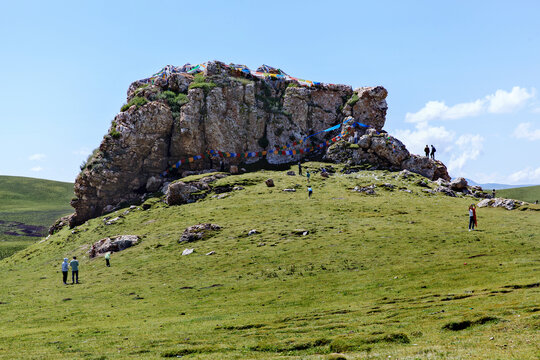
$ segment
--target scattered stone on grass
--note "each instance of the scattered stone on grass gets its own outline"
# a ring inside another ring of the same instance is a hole
[[[215,251],[211,251],[205,254],[207,256],[214,255],[215,253]]]
[[[265,183],[267,186],[268,187],[274,187],[275,185],[273,179],[267,179],[265,182]]]
[[[255,234],[259,234],[261,232],[257,231],[259,230],[253,229],[248,232],[248,236],[255,235]]]
[[[221,226],[215,224],[207,223],[199,224],[191,226],[185,229],[180,238],[178,243],[187,242],[191,242],[206,239],[216,234],[214,232],[221,230]]]
[[[461,177],[459,177],[459,178],[452,180],[449,185],[450,189],[456,191],[462,191],[467,188],[468,183],[467,182],[465,178]]]
[[[296,173],[295,172],[291,170],[292,171],[288,171],[287,170],[286,175],[291,176],[296,176]]]
[[[105,221],[105,225],[111,225],[119,221],[120,219],[121,221],[121,217],[117,216],[119,217],[117,217],[110,219],[106,218],[104,219],[108,219]]]
[[[446,187],[442,186],[438,186],[435,190],[435,192],[443,193],[445,195],[452,197],[456,197],[456,193],[452,190]]]
[[[241,186],[236,186],[232,188],[234,189],[232,190],[237,191],[242,190],[245,188]]]
[[[115,237],[109,238],[109,237],[101,239],[92,245],[89,251],[89,257],[93,258],[97,256],[101,256],[109,252],[118,252],[126,249],[136,244],[140,238],[139,236],[135,235],[120,235]]]
[[[476,205],[479,207],[502,207],[508,210],[512,210],[517,208],[526,204],[525,202],[512,199],[497,198],[493,199],[485,199],[481,201]]]
[[[288,189],[284,189],[281,191],[288,192],[296,192],[296,189],[292,188],[286,188]]]
[[[353,190],[353,191],[367,194],[368,195],[375,195],[376,193],[374,189],[375,189],[376,185],[373,184],[366,187],[362,187],[356,186]]]
[[[193,248],[191,249],[186,248],[185,251],[184,249],[181,255],[183,256],[191,254],[195,251],[194,250]]]

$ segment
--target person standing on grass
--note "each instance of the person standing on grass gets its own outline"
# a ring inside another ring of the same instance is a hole
[[[474,231],[477,226],[476,209],[476,208],[475,204],[471,204],[469,207],[469,231],[473,230]]]
[[[308,198],[311,198],[313,191],[311,187],[312,186],[308,186],[307,191],[308,189]]]
[[[67,285],[68,270],[69,270],[68,258],[64,258],[64,260],[62,264],[61,263],[61,267],[63,278],[63,284],[66,285]]]
[[[111,252],[107,252],[105,256],[106,266],[109,267],[110,267],[110,258]]]
[[[309,169],[306,173],[307,180],[308,184],[310,181],[310,175],[311,175],[309,171]]]
[[[496,198],[496,191],[494,188],[492,191],[492,198]]]
[[[77,256],[73,256],[73,260],[70,263],[71,268],[72,272],[72,284],[79,283],[78,276],[79,270],[78,272],[79,264],[79,263],[76,257]]]
[[[298,168],[299,176],[302,176],[302,170],[301,161],[298,161]]]

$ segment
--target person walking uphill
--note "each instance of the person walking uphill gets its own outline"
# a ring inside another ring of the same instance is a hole
[[[110,267],[110,256],[111,252],[107,252],[105,256],[106,266],[109,267]]]
[[[70,263],[71,268],[72,272],[72,284],[76,284],[75,283],[79,284],[78,276],[79,270],[78,272],[79,264],[79,263],[75,255]]]
[[[426,145],[426,147],[424,149],[426,156],[427,157],[429,158],[430,150],[428,145]]]
[[[66,285],[67,285],[68,270],[69,270],[68,258],[64,258],[62,265],[61,263],[61,267],[63,278],[63,284]]]
[[[308,186],[307,191],[308,189],[308,198],[311,198],[313,191],[311,187],[312,186]]]
[[[471,204],[469,207],[469,231],[473,230],[474,231],[477,226],[476,208],[474,204]]]

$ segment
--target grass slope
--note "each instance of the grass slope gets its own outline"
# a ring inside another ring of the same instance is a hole
[[[515,199],[533,203],[538,200],[540,202],[540,185],[532,186],[515,188],[500,190],[496,191],[496,196],[501,197]]]
[[[478,209],[480,231],[467,232],[469,197],[456,198],[426,194],[414,179],[395,179],[395,173],[377,171],[333,176],[326,181],[316,174],[312,175],[313,199],[307,199],[305,179],[280,172],[265,171],[220,179],[216,185],[235,184],[245,187],[222,198],[210,197],[189,205],[168,207],[157,199],[149,199],[150,210],[134,209],[123,215],[123,210],[109,216],[122,216],[119,222],[106,226],[100,217],[71,230],[67,229],[0,262],[1,281],[0,308],[0,358],[111,359],[180,357],[191,359],[537,359],[540,354],[539,234],[540,212],[530,210]],[[112,255],[110,268],[105,267],[103,258],[87,259],[88,246],[102,237],[133,233],[143,238],[137,246]],[[188,244],[177,243],[186,226],[207,222],[222,225],[222,230],[209,239]],[[80,256],[81,285],[63,286],[59,270],[62,257]],[[377,187],[375,197],[351,191],[353,187],[385,183],[409,189],[411,193]],[[277,187],[269,188],[262,182],[273,177]],[[185,248],[195,248],[193,255],[181,256]],[[250,229],[256,229],[261,233],[247,237]],[[283,188],[295,188],[298,192],[282,192]]]
[[[5,176],[0,176],[0,259],[4,258],[36,241],[41,236],[45,235],[47,228],[57,219],[73,211],[69,204],[70,200],[73,195],[73,184],[47,180],[21,177]]]

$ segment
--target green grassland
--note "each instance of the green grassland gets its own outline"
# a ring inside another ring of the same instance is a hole
[[[337,173],[326,180],[316,173],[312,174],[313,197],[308,200],[305,177],[287,176],[284,172],[263,171],[220,179],[215,185],[237,184],[245,187],[220,198],[209,196],[193,204],[169,207],[157,198],[146,200],[151,209],[136,208],[124,215],[125,208],[108,216],[122,216],[114,225],[106,225],[100,217],[75,228],[62,230],[45,241],[33,245],[0,262],[0,359],[151,359],[173,357],[188,359],[539,359],[540,330],[539,242],[540,207],[531,204],[525,211],[494,208],[478,208],[478,231],[467,232],[469,196],[454,198],[426,193],[416,183],[419,177],[400,179],[395,172],[363,171],[347,175]],[[109,269],[102,258],[90,259],[86,256],[90,245],[103,237],[130,234],[142,236],[138,245],[112,255]],[[208,221],[223,227],[211,238],[187,244],[177,242],[186,227]],[[77,255],[81,260],[79,285],[61,285],[60,259]],[[376,188],[376,196],[351,191],[355,186],[392,183],[396,189]],[[272,177],[277,186],[269,189],[263,182]],[[180,255],[185,248],[195,248],[194,254]],[[321,164],[311,163],[306,166],[316,170]],[[247,236],[250,229],[257,229],[259,234]],[[282,192],[283,188],[296,188],[297,192]]]
[[[540,203],[540,185],[532,186],[516,188],[504,189],[496,191],[496,196],[501,197],[515,199],[533,203],[538,200]]]
[[[30,178],[7,176],[0,176],[0,260],[26,247],[45,235],[48,228],[58,218],[73,212],[69,204],[70,200],[73,195],[73,184],[54,181]]]

